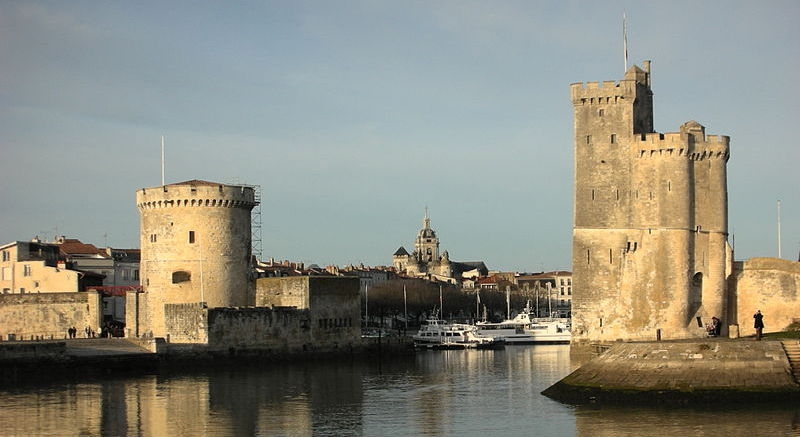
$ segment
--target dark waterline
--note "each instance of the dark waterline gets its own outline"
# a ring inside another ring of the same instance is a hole
[[[34,380],[16,387],[0,388],[0,435],[195,436],[539,436],[664,436],[674,432],[681,435],[736,436],[775,436],[800,435],[800,411],[797,406],[779,404],[751,409],[747,405],[718,408],[664,408],[584,406],[575,408],[546,398],[539,393],[574,369],[567,345],[515,346],[499,351],[431,351],[379,360],[349,359],[239,365],[232,363],[197,369],[190,365],[160,370],[157,374],[103,375],[95,378],[37,384]]]

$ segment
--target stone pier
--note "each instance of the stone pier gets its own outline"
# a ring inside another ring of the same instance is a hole
[[[566,403],[659,402],[678,403],[748,401],[780,401],[800,398],[800,388],[786,349],[781,341],[732,341],[725,339],[708,339],[704,341],[626,343],[615,344],[601,355],[586,363],[572,373],[543,392],[547,396]]]

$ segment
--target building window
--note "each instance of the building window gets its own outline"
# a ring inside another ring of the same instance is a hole
[[[139,271],[138,269],[134,269],[133,272],[133,280],[138,281],[140,279],[139,276]]]
[[[2,253],[2,261],[4,261],[5,262],[10,260],[10,255],[8,251],[6,250],[5,249]]]
[[[150,241],[151,243],[155,243],[157,241],[157,237],[156,234],[151,234],[150,237]]]
[[[601,117],[605,116],[604,115],[604,109],[599,109],[598,111],[598,115]]]
[[[191,276],[190,272],[184,271],[176,271],[172,273],[172,283],[175,284],[190,281]]]
[[[30,276],[31,276],[31,267],[29,264],[25,264],[24,266],[23,264],[23,276],[27,277]]]
[[[611,134],[611,139],[610,137],[611,143],[611,144],[615,144],[617,139],[616,136],[616,134]]]
[[[195,242],[195,231],[191,230],[189,231],[188,240],[189,244],[194,244]]]

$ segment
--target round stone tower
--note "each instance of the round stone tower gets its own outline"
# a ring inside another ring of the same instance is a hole
[[[164,306],[170,304],[194,304],[210,307],[229,307],[254,305],[253,283],[251,275],[251,210],[256,204],[253,187],[228,185],[198,180],[184,182],[137,190],[136,201],[140,214],[140,230],[141,252],[140,279],[144,291],[138,299],[134,323],[136,335],[164,336],[170,333],[170,323]]]

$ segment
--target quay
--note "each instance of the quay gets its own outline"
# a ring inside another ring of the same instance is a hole
[[[800,400],[800,340],[763,340],[710,338],[703,340],[665,342],[630,342],[613,344],[600,355],[587,362],[567,376],[542,392],[546,396],[567,404],[612,403],[638,404],[643,403],[668,403],[713,405],[734,402],[783,402]]]
[[[156,372],[162,368],[198,368],[223,362],[240,364],[288,361],[299,359],[306,360],[361,356],[365,357],[386,356],[413,353],[412,343],[407,339],[399,337],[386,337],[373,339],[365,339],[359,344],[334,350],[298,350],[255,348],[239,348],[211,349],[204,345],[175,343],[168,343],[162,338],[146,339],[104,338],[16,341],[0,341],[0,384],[19,382],[34,375],[36,379],[68,377],[95,377],[100,375]]]

